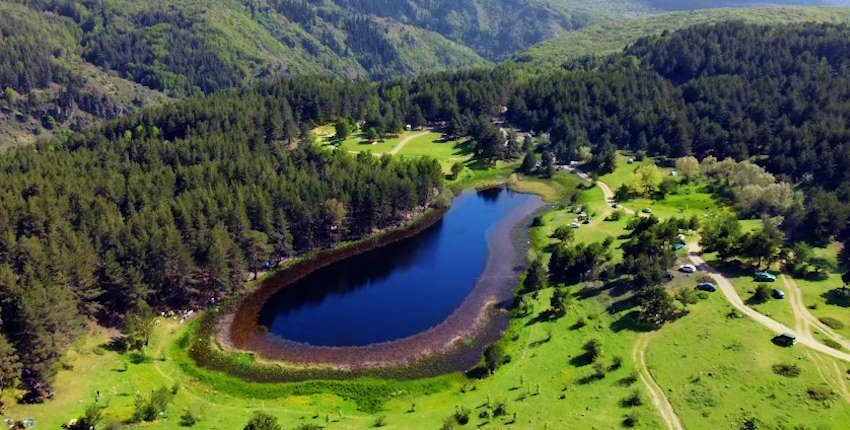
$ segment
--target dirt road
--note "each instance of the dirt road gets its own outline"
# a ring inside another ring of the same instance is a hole
[[[666,396],[662,388],[656,383],[646,365],[645,357],[645,353],[651,339],[656,334],[652,333],[648,333],[640,336],[632,349],[632,360],[638,373],[640,379],[649,393],[653,404],[670,430],[685,430],[678,416]],[[606,204],[606,208],[605,212],[597,217],[597,220],[605,218],[612,210],[611,205],[614,200],[614,194],[608,185],[603,182],[597,180],[595,182],[601,189],[605,198]],[[570,166],[566,169],[584,180],[590,182],[594,182],[592,178],[586,173],[575,167]],[[623,208],[626,213],[633,214],[636,213],[632,209]]]
[[[706,273],[714,279],[729,303],[736,309],[770,330],[776,334],[794,331],[790,328],[760,313],[746,305],[738,294],[734,287],[728,279],[715,269],[708,265],[699,255],[700,249],[698,245],[691,243],[688,247],[690,260],[702,271]],[[843,361],[850,362],[850,354],[830,348],[814,339],[808,331],[796,332],[798,343],[805,346]]]
[[[797,330],[811,335],[812,327],[816,328],[827,337],[838,343],[844,348],[850,350],[850,341],[827,326],[810,313],[803,300],[802,291],[796,283],[794,279],[783,274],[781,277],[785,286],[788,291],[788,296],[796,321]]]
[[[684,428],[678,416],[666,396],[663,390],[654,380],[646,365],[645,358],[645,352],[652,337],[654,337],[655,333],[647,333],[640,336],[634,346],[632,352],[632,360],[640,378],[650,395],[652,403],[658,411],[670,430],[683,430]]]
[[[390,152],[390,154],[395,155],[402,150],[407,143],[413,139],[417,138],[424,135],[429,132],[425,131],[419,133],[408,136],[404,138],[396,144]]]

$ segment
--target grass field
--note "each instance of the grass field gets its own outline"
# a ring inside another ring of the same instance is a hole
[[[286,430],[307,424],[334,429],[365,429],[381,424],[394,429],[433,429],[455,421],[454,412],[468,410],[469,423],[455,428],[501,429],[622,428],[627,422],[636,428],[656,429],[665,427],[637,373],[632,357],[641,338],[648,342],[647,366],[687,428],[737,428],[751,417],[763,428],[838,428],[850,418],[840,384],[847,365],[797,347],[784,350],[770,343],[771,334],[747,318],[731,318],[731,308],[718,292],[689,306],[689,315],[654,332],[645,332],[633,322],[635,304],[627,287],[570,285],[572,300],[566,315],[555,320],[543,317],[552,289],[524,295],[534,310],[527,315],[514,317],[501,342],[511,361],[483,380],[457,373],[415,381],[403,381],[363,378],[346,381],[316,381],[293,384],[264,384],[247,382],[225,374],[198,368],[186,353],[185,342],[194,324],[160,318],[145,359],[108,350],[106,346],[115,332],[95,328],[69,351],[57,376],[55,399],[44,405],[21,405],[7,399],[7,417],[36,419],[39,428],[55,428],[80,414],[100,390],[107,420],[128,421],[133,414],[136,395],[145,396],[158,387],[178,387],[166,415],[152,422],[130,424],[130,428],[177,429],[186,410],[199,419],[194,429],[240,429],[255,411],[263,410],[277,417]],[[554,207],[544,215],[544,226],[531,229],[531,252],[547,261],[555,228],[571,223],[579,206],[595,217],[590,223],[579,226],[575,240],[589,243],[614,237],[614,262],[621,258],[620,246],[629,214],[614,222],[602,219],[610,210],[599,187],[591,187],[572,174],[560,172],[548,180],[512,174],[518,163],[501,163],[488,169],[471,163],[451,185],[459,189],[505,183],[517,190],[542,194]],[[659,201],[647,201],[657,216],[702,216],[726,209],[697,185],[686,185]],[[593,338],[602,344],[601,365],[603,376],[587,361],[581,346]],[[785,301],[771,301],[756,308],[789,325],[790,309]],[[753,285],[749,272],[731,278],[745,299]],[[772,371],[775,364],[796,364],[801,372],[796,378],[777,375]],[[835,283],[832,278],[814,287],[800,281],[808,300],[819,301],[817,291]],[[696,277],[679,275],[668,286],[673,290],[695,287]],[[410,149],[413,156],[436,144],[427,134]],[[607,179],[628,181],[632,165],[623,164]],[[843,311],[818,303],[816,315]],[[626,207],[638,209],[644,200],[626,202]],[[498,404],[504,404],[504,413],[494,417]],[[444,161],[454,153],[436,151]],[[755,228],[758,221],[750,221],[746,228]],[[246,366],[253,359],[245,355]]]
[[[747,318],[730,318],[731,308],[718,292],[709,298],[691,307],[689,316],[662,329],[651,343],[647,354],[648,366],[686,426],[690,428],[742,428],[747,419],[756,419],[757,428],[781,428],[840,429],[850,418],[848,400],[833,396],[826,400],[815,400],[807,391],[813,388],[826,387],[840,393],[839,381],[843,379],[847,365],[803,348],[780,348],[769,342],[773,334]],[[777,364],[794,364],[801,370],[798,377],[788,377],[775,374],[771,368]]]
[[[379,155],[391,153],[401,142],[406,140],[405,144],[398,150],[397,155],[407,157],[415,157],[428,156],[436,159],[441,165],[445,173],[449,173],[452,165],[458,162],[471,166],[472,153],[464,141],[446,140],[441,133],[430,131],[405,131],[393,136],[389,136],[374,142],[366,140],[361,132],[356,132],[341,142],[333,139],[335,133],[332,126],[325,126],[315,128],[312,132],[315,141],[324,146],[338,148],[353,153],[357,153],[366,151]]]

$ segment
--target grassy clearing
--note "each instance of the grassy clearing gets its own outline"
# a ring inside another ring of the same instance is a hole
[[[414,381],[361,378],[347,381],[316,381],[294,384],[263,384],[247,382],[222,373],[197,368],[187,355],[184,341],[194,326],[163,318],[158,324],[146,359],[139,362],[103,347],[115,333],[96,328],[69,352],[64,362],[74,370],[60,370],[56,385],[56,398],[46,405],[20,405],[8,400],[7,417],[35,417],[40,427],[53,428],[80,414],[99,389],[108,405],[106,418],[125,421],[133,414],[135,393],[145,394],[158,387],[180,385],[172,405],[162,419],[132,427],[151,429],[177,429],[183,411],[190,410],[201,419],[194,429],[239,429],[259,409],[278,417],[285,429],[307,424],[338,429],[363,429],[373,427],[382,415],[388,428],[435,429],[460,410],[469,409],[469,424],[461,428],[622,428],[627,416],[636,418],[635,428],[656,429],[664,426],[636,375],[631,353],[641,332],[633,322],[634,303],[629,290],[618,287],[584,289],[579,285],[569,287],[573,299],[566,315],[558,319],[542,318],[553,290],[547,289],[525,295],[533,310],[527,315],[514,318],[500,343],[511,360],[486,379],[477,379],[458,373]],[[647,353],[648,366],[687,428],[735,428],[750,415],[771,428],[791,428],[799,423],[823,429],[850,420],[850,410],[834,397],[835,369],[846,371],[847,366],[818,355],[815,361],[803,347],[783,349],[770,344],[770,334],[751,320],[727,318],[731,310],[718,292],[690,307],[690,315],[657,331]],[[531,230],[532,251],[547,262],[555,228],[573,222],[578,205],[596,218],[576,231],[576,241],[589,242],[614,237],[614,261],[621,259],[620,246],[629,214],[610,222],[599,216],[609,210],[599,187],[589,188],[575,176],[561,171],[549,180],[512,175],[518,163],[500,163],[490,169],[471,164],[449,185],[457,189],[508,183],[515,190],[542,194],[555,208],[544,215],[544,226]],[[726,209],[714,199],[707,198],[698,186],[682,186],[678,192],[652,204],[656,216],[702,216]],[[598,366],[588,362],[581,346],[593,338],[603,344]],[[759,310],[787,323],[786,301],[764,304]],[[676,275],[670,289],[694,288],[696,276]],[[794,364],[800,373],[795,377],[781,376],[773,371],[776,364]],[[749,275],[732,279],[741,292],[752,287]],[[613,176],[628,179],[628,164],[623,163]],[[491,415],[503,401],[507,412],[495,418]],[[254,360],[250,355],[243,356],[247,364]]]
[[[335,147],[353,153],[357,153],[366,151],[378,155],[390,153],[401,141],[410,138],[397,154],[401,156],[417,157],[428,156],[436,159],[441,165],[445,173],[449,173],[452,165],[459,162],[473,169],[472,154],[466,141],[448,140],[440,133],[431,131],[407,131],[372,142],[365,139],[362,131],[357,131],[341,142],[334,140],[335,130],[331,124],[314,128],[311,133],[315,142],[328,147]]]
[[[824,279],[812,279],[794,278],[803,295],[803,300],[812,315],[819,319],[833,319],[841,322],[844,326],[833,330],[847,338],[850,338],[850,301],[836,301],[830,293],[832,290],[842,287],[844,283],[841,278],[843,268],[836,267],[836,270],[829,271]],[[838,243],[832,243],[826,247],[814,249],[816,255],[836,263],[839,250]]]
[[[747,419],[754,418],[760,428],[804,428],[839,429],[850,419],[850,409],[843,400],[832,394],[824,401],[812,399],[807,392],[810,388],[824,388],[830,393],[837,390],[837,380],[841,377],[827,367],[837,365],[842,371],[846,370],[846,363],[840,363],[823,356],[818,356],[818,366],[811,356],[817,354],[800,347],[788,348],[778,347],[769,342],[773,334],[748,318],[728,318],[732,310],[719,293],[714,293],[711,298],[691,307],[690,315],[663,329],[650,345],[647,358],[652,373],[667,395],[686,427],[693,428],[741,428]],[[773,369],[774,365],[786,363],[796,365],[801,371],[798,377],[789,377],[776,374]]]

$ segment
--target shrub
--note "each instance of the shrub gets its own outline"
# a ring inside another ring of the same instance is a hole
[[[506,402],[503,400],[496,400],[493,405],[493,410],[492,415],[493,417],[497,417],[502,416],[507,414],[507,409]]]
[[[641,396],[639,390],[634,390],[630,395],[621,401],[621,405],[624,407],[635,407],[639,406],[643,404]]]
[[[187,409],[184,413],[180,418],[180,425],[184,427],[192,427],[197,423],[197,419],[191,411]]]
[[[591,339],[582,347],[585,352],[587,357],[590,362],[594,362],[601,356],[602,352],[602,345],[600,341],[596,339]]]
[[[606,221],[617,221],[621,219],[623,215],[623,211],[619,210],[614,210],[606,219]]]
[[[620,379],[618,382],[619,385],[624,386],[629,386],[635,383],[638,379],[637,375],[634,372],[629,375]]]
[[[457,406],[455,411],[454,416],[456,422],[461,425],[465,425],[469,422],[470,410],[462,406]]]
[[[801,371],[800,368],[795,364],[779,363],[773,365],[772,369],[775,374],[787,377],[795,377],[799,375]]]
[[[697,303],[699,299],[699,295],[697,291],[693,289],[687,288],[679,290],[676,294],[676,299],[683,305],[688,305]]]
[[[607,370],[604,364],[598,361],[594,363],[593,367],[594,371],[593,376],[596,379],[602,379],[604,378],[606,374],[606,370]]]
[[[844,328],[844,324],[839,320],[831,317],[823,317],[818,319],[827,326],[835,330],[839,330]]]
[[[837,395],[830,387],[821,385],[822,386],[808,387],[807,392],[808,396],[813,400],[820,401],[827,401],[832,399]]]
[[[544,221],[542,217],[543,216],[537,216],[533,219],[531,227],[540,227],[544,226]]]
[[[456,424],[452,417],[445,419],[441,428],[441,430],[451,430],[455,429],[456,425]]]
[[[637,411],[633,411],[627,414],[626,414],[622,422],[623,426],[629,428],[635,427],[639,422],[639,415]]]
[[[484,356],[485,363],[487,367],[490,371],[494,371],[506,361],[506,355],[504,349],[500,343],[496,343],[489,346],[485,349]]]
[[[831,339],[828,338],[823,340],[823,344],[831,348],[838,350],[842,350],[843,348],[841,344]]]
[[[282,428],[275,417],[263,412],[256,412],[252,418],[244,428],[244,430],[282,430]]]
[[[135,398],[135,410],[133,416],[133,421],[153,421],[157,419],[160,414],[164,414],[173,397],[172,393],[167,387],[163,386],[158,389],[151,392],[150,397],[146,398],[140,395]]]
[[[387,425],[387,419],[385,415],[378,416],[374,424],[374,427],[383,427]]]
[[[609,367],[609,371],[613,371],[617,370],[622,367],[622,358],[618,356],[616,356],[612,359],[612,363]]]
[[[766,302],[770,299],[771,295],[771,289],[768,285],[764,284],[759,284],[750,299],[751,302],[757,304],[761,304]]]

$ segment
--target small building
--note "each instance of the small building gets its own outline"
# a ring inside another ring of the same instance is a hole
[[[789,347],[794,345],[798,342],[795,334],[790,332],[786,332],[776,336],[772,339],[774,343],[780,346]]]
[[[670,173],[671,178],[672,177],[674,177],[678,176],[678,172],[676,170],[672,170]]]
[[[772,298],[780,300],[785,298],[785,293],[781,290],[777,288],[773,288],[772,291]]]

